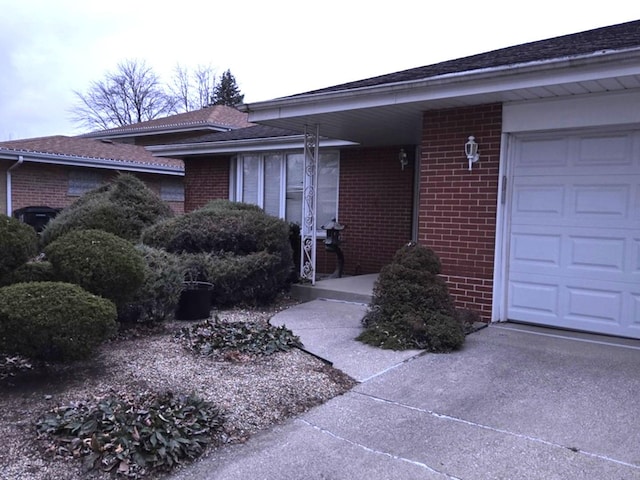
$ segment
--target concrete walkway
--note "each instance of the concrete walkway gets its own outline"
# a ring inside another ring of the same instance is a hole
[[[351,391],[250,439],[246,444],[222,448],[171,477],[175,479],[273,480],[324,479],[372,480],[381,479],[477,479],[640,480],[640,341],[627,341],[510,325],[492,325],[469,336],[463,350],[444,355],[409,352],[382,352],[366,348],[353,340],[364,306],[350,303],[314,301],[291,308],[271,321],[285,324],[300,336],[309,349],[334,361],[334,365],[362,381]]]

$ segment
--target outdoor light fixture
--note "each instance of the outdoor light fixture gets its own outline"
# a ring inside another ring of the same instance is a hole
[[[403,150],[405,149],[401,148],[398,156],[400,163],[402,172],[405,168],[408,164],[408,158],[407,153]]]
[[[472,169],[472,164],[478,161],[479,157],[478,150],[478,145],[475,141],[475,136],[469,136],[468,141],[465,145],[465,151],[469,164],[469,171],[473,170]]]

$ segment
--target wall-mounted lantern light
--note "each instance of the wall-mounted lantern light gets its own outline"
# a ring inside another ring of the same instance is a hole
[[[408,164],[408,158],[407,154],[403,148],[401,148],[398,156],[400,163],[402,172],[405,168]]]
[[[473,170],[472,169],[472,164],[478,161],[479,157],[478,150],[478,145],[475,141],[475,136],[469,136],[468,141],[465,145],[465,151],[469,164],[469,171]]]

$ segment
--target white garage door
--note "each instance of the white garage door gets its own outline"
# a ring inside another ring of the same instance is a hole
[[[510,225],[509,260],[509,278],[507,298],[508,319],[627,337],[640,338],[640,130],[597,134],[543,135],[518,139],[514,149]]]

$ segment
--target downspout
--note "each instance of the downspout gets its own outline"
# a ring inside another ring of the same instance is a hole
[[[6,196],[7,216],[12,216],[12,176],[11,171],[19,167],[23,163],[24,159],[22,155],[19,155],[17,162],[10,166],[6,172]]]

